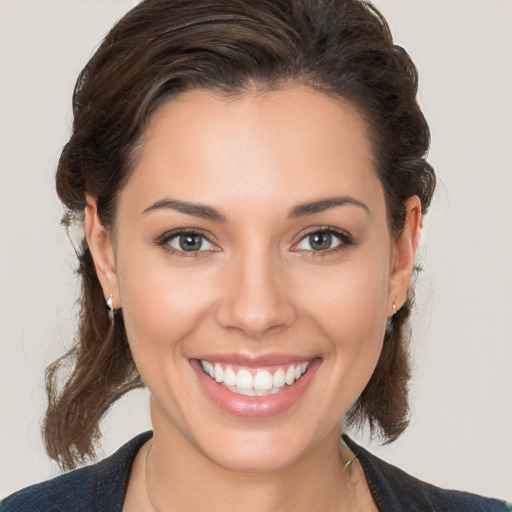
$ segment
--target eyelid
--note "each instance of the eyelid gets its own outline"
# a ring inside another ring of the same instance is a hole
[[[221,250],[211,239],[211,237],[202,230],[197,228],[180,228],[168,231],[161,235],[156,239],[155,244],[161,247],[168,252],[185,257],[194,257],[209,252],[217,252]],[[184,251],[171,246],[169,242],[174,238],[181,236],[182,235],[197,235],[202,237],[210,244],[216,248],[212,250]]]
[[[331,254],[340,250],[346,249],[355,243],[351,234],[344,230],[330,226],[315,226],[305,230],[297,237],[297,241],[291,247],[292,252],[308,252],[314,255]],[[222,250],[216,243],[211,240],[211,236],[198,228],[178,228],[166,232],[156,239],[155,244],[161,247],[165,250],[171,253],[175,253],[185,257],[192,257],[211,252],[219,252]],[[329,249],[316,251],[309,249],[300,249],[296,247],[306,238],[318,232],[327,233],[339,239],[340,243],[334,247]],[[169,243],[169,241],[181,235],[190,235],[198,235],[204,238],[213,248],[208,250],[186,251],[172,247]]]
[[[351,234],[344,230],[330,226],[317,226],[307,229],[298,236],[298,241],[293,244],[291,250],[294,252],[300,252],[300,251],[312,253],[315,255],[330,254],[339,250],[345,249],[354,244],[355,242]],[[339,239],[341,242],[333,248],[322,251],[315,251],[307,249],[294,249],[306,238],[318,232],[327,233],[332,235]]]

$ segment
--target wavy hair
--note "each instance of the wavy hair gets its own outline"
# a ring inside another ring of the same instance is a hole
[[[107,230],[114,225],[117,198],[133,169],[133,159],[149,120],[159,106],[187,90],[208,90],[224,95],[240,94],[253,89],[273,90],[291,83],[302,84],[352,103],[365,119],[369,129],[376,172],[384,187],[390,232],[398,237],[405,222],[404,200],[417,194],[426,213],[435,187],[435,173],[425,159],[430,143],[429,128],[416,100],[418,79],[415,66],[404,49],[395,45],[385,19],[368,1],[352,0],[145,0],[132,9],[113,27],[78,77],[73,98],[73,130],[59,160],[56,178],[57,192],[67,211],[65,224],[83,218],[86,191],[97,198],[98,216]],[[99,422],[115,401],[129,390],[144,386],[131,355],[121,311],[110,324],[102,290],[85,240],[79,254],[78,272],[82,283],[78,332],[70,351],[46,369],[48,407],[42,430],[48,454],[66,469],[95,454],[93,449],[100,436]],[[347,415],[348,424],[366,423],[387,442],[397,439],[408,423],[407,387],[410,375],[407,320],[411,311],[412,292],[406,303],[387,325],[382,353],[369,383]],[[66,377],[61,384],[60,374],[65,371]]]

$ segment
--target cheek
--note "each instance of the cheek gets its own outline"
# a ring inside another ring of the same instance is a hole
[[[373,372],[381,352],[387,316],[386,310],[389,276],[389,260],[385,257],[379,256],[379,251],[362,255],[352,264],[329,270],[329,275],[320,276],[318,271],[309,274],[306,282],[309,293],[306,301],[302,302],[301,308],[313,317],[330,344],[330,352],[335,356],[329,360],[339,370],[336,374],[343,378],[343,385],[353,387],[356,395],[360,393]],[[295,291],[296,296],[306,296],[304,289],[302,294]]]
[[[373,330],[381,331],[386,319],[386,308],[388,289],[388,265],[386,261],[373,260],[370,265],[361,260],[357,265],[352,265],[348,268],[330,269],[327,275],[321,275],[318,271],[309,273],[303,287],[309,291],[296,294],[307,299],[302,301],[302,307],[318,318],[320,323],[330,334],[330,339],[345,338],[349,335],[354,338],[354,342],[359,338],[365,338],[367,333]]]
[[[374,371],[382,350],[386,321],[385,309],[387,284],[386,280],[367,270],[359,276],[354,272],[340,280],[332,283],[330,298],[323,303],[318,321],[330,342],[330,357],[325,359],[330,371],[331,378],[326,387],[326,396],[332,396],[331,410],[336,412],[335,417],[339,419],[352,405],[364,390]]]
[[[187,336],[199,324],[210,308],[208,283],[212,280],[200,272],[188,272],[169,268],[159,257],[157,262],[147,258],[138,257],[136,251],[132,251],[130,255],[119,260],[118,268],[120,295],[126,329],[131,348],[138,366],[149,364],[164,365],[166,355],[171,355],[172,359],[176,359],[186,347]]]

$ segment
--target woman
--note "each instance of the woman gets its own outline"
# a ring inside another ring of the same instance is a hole
[[[72,351],[48,370],[49,406],[43,430],[49,455],[68,469],[93,452],[99,421],[120,395],[144,384],[150,389],[153,433],[139,436],[108,460],[6,498],[1,510],[207,510],[504,510],[502,502],[430,487],[379,461],[346,437],[340,440],[339,421],[343,416],[347,424],[366,422],[388,442],[401,435],[407,424],[408,409],[406,387],[409,374],[405,325],[412,302],[409,288],[422,218],[429,206],[436,178],[424,157],[429,145],[429,130],[416,102],[417,72],[404,50],[393,45],[386,23],[376,11],[358,1],[206,2],[148,0],[138,5],[115,26],[79,77],[75,91],[73,135],[62,153],[57,174],[57,191],[69,211],[67,221],[85,220],[85,238],[80,261],[83,291],[79,336]],[[70,360],[74,368],[62,391],[56,388],[56,372]]]

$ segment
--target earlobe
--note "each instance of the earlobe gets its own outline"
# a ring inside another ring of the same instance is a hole
[[[392,316],[398,310],[402,307],[406,300],[410,281],[414,268],[415,257],[418,246],[421,227],[422,216],[421,209],[421,202],[418,196],[412,196],[405,201],[406,217],[403,231],[394,241],[392,264],[388,294],[388,316]]]
[[[85,238],[94,261],[96,272],[104,293],[105,301],[112,295],[112,305],[115,309],[120,308],[118,283],[114,252],[111,237],[109,233],[102,224],[98,215],[96,198],[86,192],[85,225]]]

